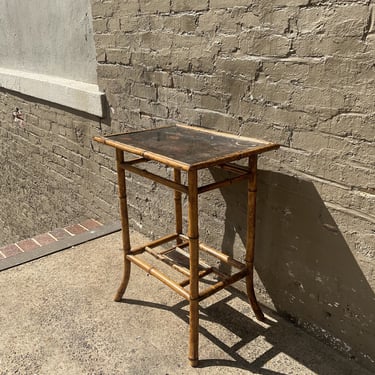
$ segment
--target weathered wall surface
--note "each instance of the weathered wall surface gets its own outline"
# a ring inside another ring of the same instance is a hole
[[[97,84],[95,49],[92,34],[93,34],[89,0],[31,0],[27,1],[17,0],[0,2],[0,67],[60,77],[68,79]]]
[[[0,87],[13,91],[85,112],[96,116],[103,117],[102,103],[104,95],[98,91],[96,69],[96,55],[92,27],[91,8],[89,0],[67,1],[31,0],[27,2],[16,0],[11,2],[1,2],[0,7]]]
[[[106,93],[110,109],[106,120],[0,89],[0,155],[2,162],[0,178],[0,212],[1,242],[13,241],[88,217],[109,221],[118,218],[113,152],[91,141],[95,134],[146,128],[177,121],[279,142],[283,148],[260,158],[256,266],[259,278],[257,291],[263,301],[370,367],[374,366],[375,298],[375,161],[374,134],[375,22],[373,1],[342,1],[288,0],[267,1],[189,0],[91,0],[93,16],[100,88]],[[200,201],[202,238],[241,258],[243,254],[246,192],[243,184],[204,196]],[[132,226],[150,235],[157,234],[173,222],[171,193],[132,175],[128,179]],[[16,107],[21,108],[24,121],[15,121],[12,115]],[[76,73],[66,54],[58,61]],[[8,55],[2,53],[0,64],[7,68]],[[217,179],[221,176],[212,170],[210,178]]]
[[[96,84],[96,54],[93,37],[91,11],[89,0],[69,1],[16,1],[0,3],[0,125],[0,246],[71,223],[76,223],[80,218],[95,217],[112,221],[111,209],[114,203],[111,194],[115,187],[98,176],[103,172],[106,176],[115,174],[105,172],[105,158],[101,157],[100,168],[91,147],[91,136],[98,132],[103,121],[96,116],[68,108],[68,106],[94,114],[101,113],[101,97]],[[35,96],[20,95],[20,92]],[[64,106],[50,102],[54,100]]]
[[[373,1],[338,1],[290,0],[264,1],[194,0],[118,0],[106,1],[92,0],[100,88],[105,90],[110,106],[112,131],[146,128],[176,120],[243,135],[254,136],[281,143],[280,151],[262,157],[260,162],[256,267],[261,281],[259,289],[265,301],[270,300],[278,310],[370,366],[374,366],[375,298],[375,167],[374,134],[375,22]],[[245,213],[243,209],[245,198],[244,186],[240,185],[206,197],[200,201],[202,234],[209,240],[241,256],[243,248]],[[145,231],[156,231],[158,216],[165,218],[163,224],[170,222],[169,205],[161,206],[159,201],[168,201],[162,192],[153,199],[154,187],[132,176],[129,180],[132,224]],[[100,153],[105,148],[96,147]]]
[[[97,218],[106,223],[118,218],[112,214],[118,211],[116,202],[113,198],[115,191],[115,174],[111,169],[113,155],[109,152],[98,156],[92,149],[91,138],[99,132],[102,125],[100,119],[75,111],[70,111],[63,107],[54,106],[50,103],[37,100],[0,89],[0,156],[1,162],[0,185],[0,246],[73,223],[85,218]],[[12,114],[16,107],[22,109],[22,120],[15,121]]]

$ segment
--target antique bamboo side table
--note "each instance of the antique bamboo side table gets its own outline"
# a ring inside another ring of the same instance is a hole
[[[124,260],[124,271],[122,281],[114,300],[120,301],[127,287],[130,275],[131,263],[135,264],[164,283],[187,300],[190,306],[189,335],[189,359],[192,366],[198,366],[198,335],[199,325],[198,310],[200,301],[241,279],[246,278],[247,294],[257,319],[263,320],[264,316],[256,300],[253,285],[256,191],[257,155],[267,151],[277,149],[279,145],[260,140],[217,132],[202,128],[179,124],[154,129],[94,138],[98,142],[114,147],[116,151]],[[248,180],[247,240],[245,262],[241,262],[199,241],[198,214],[198,196],[208,191],[232,184],[242,180]],[[175,210],[175,232],[137,248],[131,248],[130,243],[126,188],[125,170],[141,175],[174,190]],[[229,171],[223,181],[215,181],[199,186],[198,171],[215,167]],[[155,162],[174,169],[173,180],[137,166],[150,161]],[[144,259],[145,254],[150,258],[163,262],[176,271],[176,278],[171,276]],[[187,236],[183,234],[182,193],[186,194],[188,203],[187,214],[188,223]],[[217,262],[228,264],[234,272],[225,275],[217,266]],[[213,266],[199,255],[204,253],[216,260]],[[246,167],[234,162],[248,157]],[[216,276],[208,283],[204,281],[209,275]],[[177,275],[182,275],[183,280],[177,280]],[[186,173],[183,184],[182,173]]]

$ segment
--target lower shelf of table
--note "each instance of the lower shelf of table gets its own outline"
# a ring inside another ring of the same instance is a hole
[[[187,236],[180,234],[171,234],[131,250],[126,257],[130,262],[135,264],[151,275],[155,277],[189,301],[191,298],[189,287],[191,282],[198,279],[199,283],[199,295],[198,300],[202,300],[212,295],[222,289],[236,282],[250,274],[249,267],[245,264],[240,262],[218,250],[203,243],[199,243],[199,253],[203,255],[199,260],[198,275],[192,275],[189,265],[190,264],[189,241]]]

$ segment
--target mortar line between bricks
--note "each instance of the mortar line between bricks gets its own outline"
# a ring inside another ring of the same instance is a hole
[[[55,241],[59,241],[58,240],[53,234],[48,232],[48,233]]]
[[[40,247],[43,246],[34,238],[31,239]]]
[[[77,235],[73,233],[68,230],[69,229],[63,228],[63,230],[67,232],[70,236],[74,236]]]
[[[39,246],[43,246],[33,237],[32,236],[31,241],[32,241],[38,245]]]
[[[14,245],[22,252],[26,252],[17,244],[19,243],[14,243]]]

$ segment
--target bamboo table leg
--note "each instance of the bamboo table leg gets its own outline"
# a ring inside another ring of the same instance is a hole
[[[190,364],[194,367],[198,365],[199,339],[199,303],[198,299],[199,295],[198,280],[199,239],[198,222],[198,198],[197,175],[197,170],[188,171],[188,233],[189,241],[190,263],[190,306],[189,355]]]
[[[115,301],[119,302],[122,298],[128,284],[130,275],[131,267],[131,262],[126,258],[130,251],[130,243],[129,226],[127,204],[126,185],[125,174],[125,170],[119,166],[124,162],[124,153],[122,150],[116,149],[117,168],[118,182],[119,192],[120,206],[120,210],[122,226],[122,239],[123,247],[124,265],[123,276],[121,284],[119,288],[115,297]]]
[[[176,233],[178,234],[182,234],[182,201],[181,199],[182,195],[180,191],[176,190],[174,191],[175,207],[175,211],[176,229]],[[174,172],[174,181],[179,184],[181,184],[181,171],[175,167]],[[181,243],[182,241],[179,237],[177,240],[177,245]]]
[[[254,255],[255,241],[255,232],[256,210],[256,201],[257,179],[257,155],[249,157],[249,169],[251,173],[248,182],[248,201],[247,224],[247,232],[246,255],[246,262],[249,272],[246,278],[246,285],[248,297],[253,310],[258,320],[263,321],[265,319],[262,311],[260,308],[255,295],[253,284]]]

